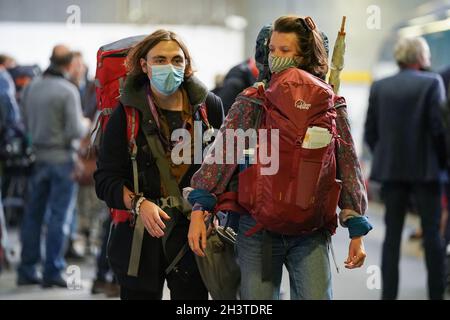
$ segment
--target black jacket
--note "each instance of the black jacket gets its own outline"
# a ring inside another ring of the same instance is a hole
[[[445,145],[442,109],[445,93],[441,77],[437,74],[426,72],[410,70],[403,70],[396,75],[373,83],[370,93],[368,112],[365,128],[365,140],[368,144],[373,154],[373,160],[371,174],[371,179],[381,182],[437,182],[440,178],[441,169],[445,168]]]
[[[231,107],[235,101],[236,97],[245,89],[253,85],[256,79],[251,70],[249,66],[248,60],[235,66],[229,71],[224,80],[222,87],[217,92],[218,96],[222,99],[224,110],[226,115]]]
[[[120,100],[120,104],[113,113],[106,127],[100,148],[96,171],[94,175],[96,190],[98,197],[106,202],[110,208],[125,209],[123,201],[123,185],[133,191],[133,181],[132,166],[128,149],[128,143],[126,133],[126,121],[124,105],[136,108],[140,114],[141,123],[136,141],[138,148],[137,159],[140,191],[149,199],[156,199],[161,197],[159,172],[144,135],[146,125],[143,120],[145,113],[150,112],[148,104],[144,85],[136,86],[133,78],[128,78]],[[161,239],[153,238],[145,231],[138,277],[128,277],[127,273],[133,233],[133,229],[129,223],[121,223],[113,228],[108,246],[108,256],[110,264],[121,285],[136,290],[153,291],[157,290],[167,262],[162,252]],[[213,94],[208,92],[204,86],[194,78],[182,84],[188,93],[193,110],[194,120],[197,116],[197,107],[206,100],[209,121],[212,126],[217,129],[221,126],[223,119],[223,110],[221,100]],[[174,228],[167,242],[169,260],[175,256],[187,240],[189,222],[184,216],[178,215]],[[180,189],[189,186],[192,174],[199,169],[200,165],[192,165],[179,184]],[[194,263],[185,267],[188,269],[196,268]]]

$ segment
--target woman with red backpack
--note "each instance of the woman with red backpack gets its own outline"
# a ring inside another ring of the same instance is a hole
[[[199,171],[195,173],[191,181],[192,190],[188,198],[193,206],[189,234],[189,246],[199,257],[204,256],[206,237],[205,215],[221,207],[221,198],[229,188],[229,184],[238,170],[237,208],[242,208],[248,213],[240,216],[236,246],[238,260],[241,270],[241,299],[279,299],[283,264],[287,267],[290,279],[291,299],[332,299],[330,262],[328,255],[331,242],[330,238],[337,226],[336,206],[341,208],[339,219],[342,226],[348,227],[351,239],[345,267],[350,269],[362,267],[366,256],[362,238],[373,228],[364,215],[367,205],[366,189],[350,132],[345,101],[342,97],[335,96],[331,87],[323,81],[328,70],[327,55],[323,37],[310,17],[284,16],[275,21],[268,41],[257,41],[257,45],[268,42],[268,56],[256,60],[261,64],[267,61],[271,77],[266,86],[258,84],[244,91],[231,108],[216,140],[225,136],[226,129],[241,129],[262,128],[267,130],[278,129],[279,141],[267,143],[258,135],[259,142],[255,154],[264,146],[270,145],[272,152],[279,150],[278,173],[266,175],[260,172],[265,166],[258,161],[248,167],[230,163],[218,164],[207,160],[218,153],[214,144]],[[226,140],[220,153],[227,154],[229,145]],[[234,154],[238,153],[235,145]]]

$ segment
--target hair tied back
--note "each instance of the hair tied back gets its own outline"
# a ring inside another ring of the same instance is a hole
[[[316,25],[312,18],[308,16],[304,20],[307,27],[309,31],[312,31],[316,29]]]

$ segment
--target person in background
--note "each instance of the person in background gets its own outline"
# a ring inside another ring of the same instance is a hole
[[[89,77],[88,72],[88,68],[84,60],[82,53],[78,51],[73,52],[74,56],[70,71],[71,77],[71,81],[79,88],[83,113],[84,115],[93,121],[95,117],[97,110],[95,88],[95,83]]]
[[[36,77],[41,75],[42,71],[38,65],[18,65],[8,69],[8,71],[13,79],[15,84],[16,90],[16,100],[21,108],[21,100],[23,89]]]
[[[20,111],[16,99],[16,92],[13,80],[7,70],[8,69],[14,66],[15,62],[13,58],[6,55],[0,54],[0,152],[2,156],[0,159],[0,271],[3,264],[7,263],[6,258],[6,252],[9,248],[5,217],[2,200],[3,168],[4,162],[3,155],[6,150],[3,149],[10,138],[23,131],[23,128]]]
[[[445,185],[446,202],[447,206],[446,215],[447,213],[446,219],[443,219],[443,223],[442,228],[444,236],[445,241],[445,245],[447,257],[447,268],[446,277],[447,289],[450,290],[450,184],[448,181]],[[447,99],[444,108],[447,116],[445,120],[446,120],[447,148],[447,171],[450,172],[450,65],[444,68],[439,72],[443,80]]]
[[[16,60],[12,57],[6,54],[0,54],[1,62],[1,64],[4,70],[9,70],[14,68],[18,65],[17,64]]]
[[[221,87],[216,93],[222,100],[225,115],[227,115],[228,111],[234,102],[239,93],[245,89],[253,85],[258,77],[258,70],[254,58],[250,58],[235,66],[228,72],[224,79]]]
[[[430,50],[424,38],[401,38],[395,46],[395,58],[400,68],[399,74],[374,82],[370,91],[369,104],[365,128],[365,139],[373,154],[373,161],[371,179],[382,184],[382,199],[386,207],[385,217],[386,231],[383,247],[382,260],[382,299],[396,299],[398,294],[400,247],[405,215],[409,197],[413,196],[421,219],[424,241],[426,266],[428,271],[428,293],[430,299],[442,299],[444,290],[444,251],[439,231],[441,212],[441,174],[446,165],[444,126],[441,110],[445,96],[445,92],[442,79],[438,74],[422,71],[430,67]]]
[[[102,293],[109,297],[120,297],[120,287],[114,274],[110,280],[109,276],[112,272],[107,258],[108,242],[110,235],[111,223],[113,222],[109,214],[106,219],[104,219],[102,226],[101,242],[101,246],[96,262],[96,274],[91,289],[91,294],[98,294]]]
[[[96,166],[97,155],[95,148],[90,148],[90,132],[81,141],[78,153],[77,163],[75,171],[75,179],[79,185],[79,189],[76,208],[71,226],[71,234],[72,244],[68,246],[68,250],[66,254],[66,258],[83,259],[83,254],[78,251],[72,243],[82,234],[85,238],[85,253],[95,253],[98,251],[96,262],[96,277],[93,282],[91,290],[92,294],[104,293],[109,297],[118,297],[120,292],[118,284],[113,280],[109,281],[108,276],[111,271],[107,259],[107,244],[111,221],[109,213],[104,203],[97,198],[95,191],[95,186],[93,176]],[[95,82],[88,79],[88,70],[81,52],[73,52],[74,57],[70,69],[71,80],[78,88],[80,93],[82,108],[84,116],[88,118],[94,123],[97,111],[95,89]]]
[[[73,56],[69,49],[61,44],[52,49],[51,64],[42,77],[34,80],[25,88],[23,96],[23,106],[26,125],[32,140],[32,144],[36,157],[36,162],[29,180],[28,193],[28,200],[21,228],[21,240],[22,248],[17,280],[17,285],[40,284],[44,287],[68,287],[62,275],[65,266],[64,248],[68,232],[68,223],[75,204],[77,187],[72,177],[74,162],[76,141],[84,137],[87,133],[90,126],[90,120],[83,117],[78,89],[68,79]],[[47,229],[46,238],[45,260],[43,264],[43,274],[41,279],[36,269],[41,257],[41,239],[44,221],[44,216]]]
[[[86,253],[92,252],[96,251],[95,246],[100,237],[100,232],[102,221],[106,215],[106,209],[102,202],[97,199],[94,186],[93,174],[96,168],[96,156],[94,148],[90,148],[90,129],[89,133],[81,139],[77,154],[76,164],[74,173],[75,179],[79,186],[77,204],[74,210],[71,223],[69,241],[65,257],[68,259],[79,260],[83,260]],[[81,52],[75,51],[73,57],[69,72],[70,76],[70,80],[78,89],[80,96],[82,108],[84,116],[90,119],[91,123],[95,123],[96,108],[95,87],[93,81],[88,81],[87,71],[88,71]],[[84,243],[85,250],[81,250],[81,247],[75,245],[81,242]]]
[[[2,117],[5,121],[5,123],[9,123],[11,128],[12,124],[20,125],[22,120],[21,119],[20,109],[17,102],[16,97],[16,90],[14,82],[8,70],[15,67],[15,60],[11,57],[6,55],[0,54],[0,100],[1,110],[0,110]]]
[[[440,70],[439,73],[441,76],[443,80],[445,91],[446,89],[447,96],[447,98],[449,93],[450,87],[450,65],[448,65]]]
[[[445,91],[446,89],[446,100],[444,104],[444,109],[450,117],[450,65],[441,69],[439,72],[443,80]],[[443,227],[445,242],[447,245],[450,244],[450,220],[449,216],[450,210],[450,183],[447,182],[446,186],[447,206],[447,218]],[[446,123],[447,143],[450,146],[450,118],[445,119]],[[450,147],[447,149],[448,171],[450,168]]]
[[[214,83],[215,85],[213,90],[211,90],[211,92],[217,95],[219,93],[223,86],[224,78],[225,80],[225,75],[220,73],[219,73],[215,75],[214,79]]]

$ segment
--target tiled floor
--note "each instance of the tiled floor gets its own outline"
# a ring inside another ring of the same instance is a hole
[[[348,270],[343,267],[343,262],[346,258],[349,243],[347,230],[339,228],[337,234],[333,239],[337,262],[340,268],[339,275],[333,265],[333,290],[335,299],[379,299],[380,291],[377,287],[379,280],[379,267],[384,228],[382,219],[383,209],[380,205],[372,203],[369,208],[368,215],[375,228],[365,240],[365,245],[368,256],[364,267],[356,270]],[[38,286],[20,287],[15,286],[15,273],[12,269],[4,271],[0,276],[0,299],[29,299],[33,300],[48,299],[106,299],[105,295],[91,295],[90,290],[95,272],[95,261],[93,257],[78,266],[82,276],[81,288],[72,290],[66,289],[42,289]],[[409,216],[407,222],[404,233],[404,239],[402,248],[401,275],[399,295],[399,299],[427,299],[426,282],[426,273],[420,241],[411,242],[407,238],[408,234],[419,224],[415,217]],[[287,272],[285,271],[282,282],[282,299],[289,299],[289,284]],[[12,241],[17,244],[17,233],[12,231],[10,235]],[[164,288],[164,300],[169,297],[168,289]],[[449,294],[446,299],[450,299]]]

